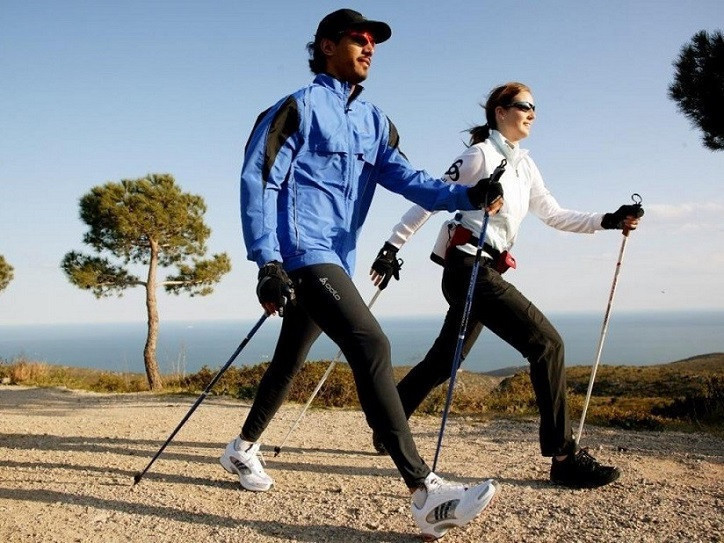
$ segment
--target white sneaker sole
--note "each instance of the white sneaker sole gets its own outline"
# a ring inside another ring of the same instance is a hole
[[[220,457],[220,464],[226,471],[239,477],[240,484],[244,489],[255,492],[265,492],[271,489],[274,483],[264,484],[254,484],[245,480],[237,468],[225,454]]]

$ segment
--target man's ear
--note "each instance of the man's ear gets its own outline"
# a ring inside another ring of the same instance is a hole
[[[320,50],[327,56],[331,56],[334,52],[337,44],[335,44],[332,40],[327,38],[323,38],[320,43]]]

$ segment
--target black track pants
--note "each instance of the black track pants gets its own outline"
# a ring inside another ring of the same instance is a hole
[[[561,337],[545,316],[511,284],[504,280],[498,272],[488,266],[485,259],[481,264],[476,282],[473,303],[463,346],[463,357],[468,353],[484,326],[519,351],[530,362],[530,375],[540,414],[540,446],[543,456],[551,456],[570,452],[574,446],[566,398],[566,382],[564,362],[564,347]],[[474,258],[454,249],[446,262],[442,283],[444,294],[450,306],[440,333],[425,358],[410,371],[397,386],[407,417],[411,415],[433,388],[449,380],[459,334]]]
[[[269,366],[262,379],[252,407],[242,428],[242,437],[251,441],[258,440],[286,397],[293,379],[301,368],[312,345],[322,332],[326,333],[341,349],[353,373],[359,400],[369,425],[379,435],[408,487],[418,487],[431,471],[417,452],[396,388],[392,371],[389,341],[362,299],[352,281],[340,266],[320,263],[300,269],[289,274],[294,283],[297,299],[296,304],[287,305],[275,353]]]

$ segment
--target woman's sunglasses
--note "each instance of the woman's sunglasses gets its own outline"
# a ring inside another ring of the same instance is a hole
[[[536,106],[530,102],[524,101],[516,101],[505,107],[510,108],[512,107],[524,112],[532,111],[536,111]]]

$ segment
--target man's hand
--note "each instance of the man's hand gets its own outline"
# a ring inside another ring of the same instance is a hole
[[[504,172],[507,162],[504,158],[489,177],[479,180],[475,186],[469,188],[467,193],[470,201],[473,205],[479,209],[483,209],[491,214],[497,213],[503,204],[503,189],[500,180]]]
[[[384,290],[393,276],[397,280],[399,280],[399,274],[402,264],[402,260],[397,258],[398,248],[386,241],[372,265],[370,272],[371,279],[374,285],[379,287],[380,290]]]
[[[258,283],[256,291],[259,301],[268,315],[272,315],[278,312],[279,316],[283,318],[284,307],[287,301],[293,301],[295,297],[294,286],[292,282],[284,270],[280,262],[276,261],[271,261],[260,268],[258,275]]]
[[[603,217],[601,224],[602,228],[607,229],[616,229],[628,231],[637,229],[640,219],[644,214],[644,210],[639,203],[620,206],[618,210],[612,213],[606,213]]]

